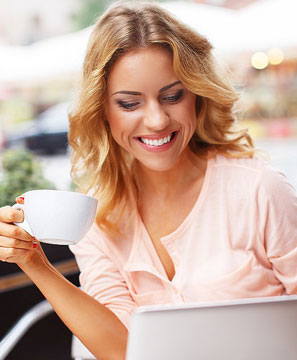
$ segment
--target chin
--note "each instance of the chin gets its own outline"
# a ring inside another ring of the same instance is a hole
[[[143,161],[138,160],[139,164],[145,168],[152,171],[157,172],[165,172],[170,170],[174,168],[177,163],[177,161],[173,162],[155,161],[141,162]]]

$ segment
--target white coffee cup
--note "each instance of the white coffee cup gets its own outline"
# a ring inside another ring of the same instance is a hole
[[[24,222],[15,224],[23,229],[40,241],[46,243],[64,245],[68,245],[75,244],[80,241],[90,228],[94,220],[97,206],[97,199],[90,196],[69,191],[55,190],[33,190],[24,194],[25,199],[23,204],[14,204],[13,208],[24,210]]]

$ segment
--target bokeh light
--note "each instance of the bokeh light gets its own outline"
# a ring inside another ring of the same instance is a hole
[[[265,69],[269,63],[269,60],[267,55],[263,52],[257,52],[253,54],[251,58],[251,62],[252,66],[256,69]]]
[[[269,50],[267,54],[268,56],[269,63],[272,65],[278,65],[282,63],[284,59],[284,55],[283,51],[279,48],[273,48]]]

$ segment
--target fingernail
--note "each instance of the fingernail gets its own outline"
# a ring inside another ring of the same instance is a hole
[[[36,248],[38,245],[39,244],[35,241],[33,241],[33,248]]]
[[[24,197],[20,196],[21,197],[18,197],[17,196],[16,201],[23,202],[24,202],[25,198],[24,200]]]

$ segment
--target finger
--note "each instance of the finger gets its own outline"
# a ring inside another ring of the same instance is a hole
[[[2,224],[0,221],[0,235],[1,235],[5,237],[12,238],[20,240],[32,242],[36,239],[33,237],[24,230],[21,228],[15,225],[2,222]]]
[[[21,260],[25,260],[26,255],[28,255],[28,250],[21,249],[3,248],[0,247],[0,260],[4,262],[12,263],[16,263],[20,261]]]
[[[25,200],[24,196],[20,196],[15,199],[18,204],[24,204],[24,198]]]
[[[8,223],[19,222],[23,222],[24,218],[24,215],[22,210],[18,210],[13,208],[10,206],[5,206],[0,208],[0,221],[2,221]]]
[[[3,248],[26,249],[31,249],[36,247],[36,242],[32,241],[25,241],[17,239],[7,237],[3,236],[0,236],[0,247]]]

